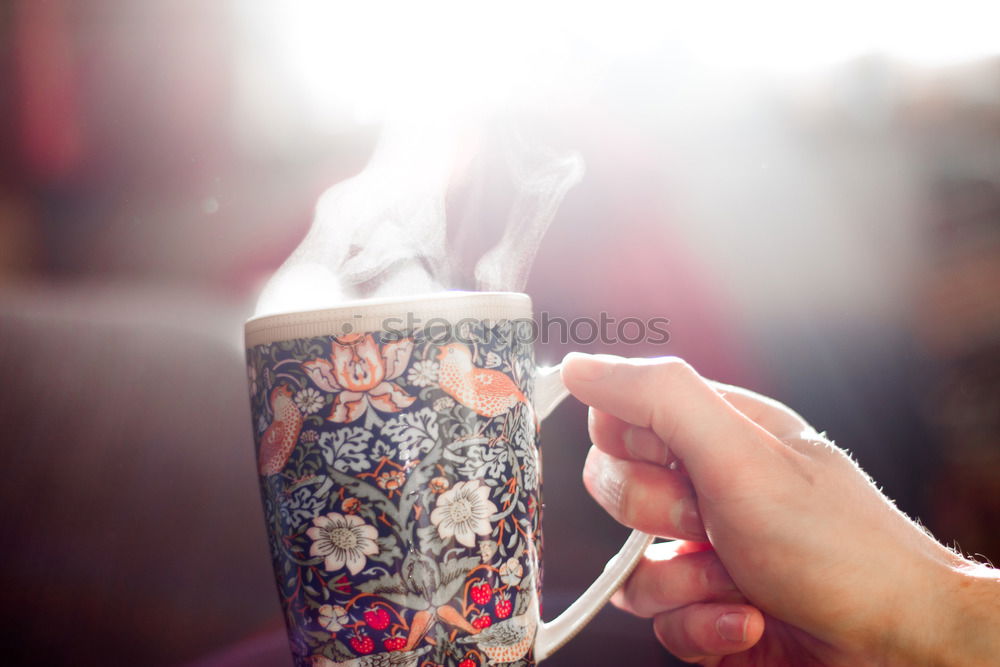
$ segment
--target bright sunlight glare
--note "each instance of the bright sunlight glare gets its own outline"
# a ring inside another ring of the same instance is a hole
[[[571,1],[491,3],[444,1],[415,3],[378,1],[300,0],[285,3],[241,0],[234,5],[252,34],[252,48],[282,70],[296,91],[320,115],[346,106],[363,119],[390,114],[437,114],[460,110],[486,110],[560,95],[572,68],[601,66],[611,61],[659,53],[663,57],[682,57],[705,68],[736,74],[791,75],[813,71],[872,51],[923,65],[943,64],[998,54],[1000,43],[995,30],[1000,10],[980,1],[962,0],[924,4],[894,0],[879,2],[852,0],[822,4],[767,0],[752,3],[708,2],[673,4],[643,0],[623,0],[613,3],[576,3]]]

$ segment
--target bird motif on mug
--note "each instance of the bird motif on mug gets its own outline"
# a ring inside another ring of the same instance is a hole
[[[259,473],[263,476],[275,475],[282,471],[294,448],[303,425],[303,416],[293,401],[291,388],[286,384],[280,384],[273,389],[270,396],[270,404],[273,420],[262,435],[258,457]]]
[[[480,368],[474,365],[470,348],[463,343],[453,342],[441,347],[437,358],[440,362],[438,381],[442,390],[458,402],[484,417],[491,418],[506,414],[519,403],[526,406],[530,415],[533,411],[527,398],[510,377],[498,370]]]
[[[522,659],[533,645],[537,623],[537,615],[533,609],[529,611],[492,625],[475,634],[459,638],[457,643],[474,643],[478,649],[489,658],[491,664],[514,662]]]

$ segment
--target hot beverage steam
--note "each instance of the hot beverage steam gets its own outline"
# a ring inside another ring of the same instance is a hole
[[[442,123],[387,122],[371,159],[361,173],[328,189],[318,201],[312,226],[302,242],[270,280],[259,297],[255,316],[333,307],[357,299],[412,296],[470,287],[473,281],[458,274],[458,263],[447,245],[446,197],[454,168],[460,133],[458,126]],[[583,159],[576,153],[561,154],[546,148],[529,147],[523,139],[513,134],[506,162],[515,193],[500,240],[477,261],[474,271],[474,288],[483,291],[522,291],[543,236],[567,192],[583,175]]]

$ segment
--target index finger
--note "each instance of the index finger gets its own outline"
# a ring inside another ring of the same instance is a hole
[[[724,492],[744,474],[747,465],[770,464],[777,442],[774,437],[727,401],[687,363],[675,357],[648,359],[627,359],[605,355],[595,356],[571,352],[564,361],[562,368],[563,379],[570,392],[583,402],[633,425],[652,429],[666,449],[682,461],[699,492],[714,496]]]

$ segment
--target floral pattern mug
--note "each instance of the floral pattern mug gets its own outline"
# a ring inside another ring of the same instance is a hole
[[[566,394],[556,369],[536,370],[533,355],[530,299],[524,294],[452,292],[413,299],[363,301],[328,310],[255,318],[246,324],[248,374],[259,477],[275,575],[296,666],[475,667],[488,664],[533,665],[566,642],[597,612],[632,569],[652,538],[635,532],[593,585],[559,617],[548,624],[540,619],[541,571],[541,469],[537,435],[540,421]]]

